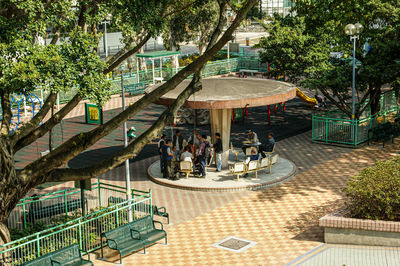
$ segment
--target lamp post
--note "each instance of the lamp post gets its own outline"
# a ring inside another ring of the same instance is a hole
[[[350,36],[350,40],[353,41],[353,60],[352,85],[352,121],[353,119],[351,130],[352,135],[352,139],[354,140],[355,134],[354,135],[354,130],[355,122],[354,124],[355,116],[355,56],[356,44],[356,40],[359,39],[359,35],[363,30],[364,28],[362,24],[358,23],[354,24],[356,25],[350,24],[346,25],[345,28],[345,34],[349,36]]]
[[[110,14],[108,14],[103,22],[100,23],[104,24],[104,28],[103,43],[104,48],[103,46],[103,48],[105,55],[106,59],[108,56],[108,49],[107,45],[108,47],[107,40],[107,24],[110,23],[111,18],[112,20],[112,15]]]
[[[129,160],[128,158],[125,162],[125,170],[126,190],[126,198],[128,202],[129,200],[128,207],[128,221],[132,223],[132,216],[131,201],[132,199],[130,181],[130,173]],[[125,109],[125,98],[124,79],[123,74],[124,67],[122,63],[119,68],[119,69],[121,73],[121,80],[122,100],[122,106],[123,112]],[[123,125],[124,146],[126,148],[128,145],[127,129],[127,125],[126,120]]]

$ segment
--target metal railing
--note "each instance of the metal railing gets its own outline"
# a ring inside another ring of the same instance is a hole
[[[70,245],[74,243],[78,243],[81,249],[87,252],[90,252],[99,248],[106,243],[101,236],[103,232],[108,231],[124,224],[128,223],[128,212],[132,211],[134,219],[138,219],[149,215],[153,215],[151,206],[152,202],[151,191],[148,192],[135,190],[133,193],[133,197],[132,201],[121,201],[126,197],[120,198],[121,203],[111,204],[104,208],[100,207],[95,211],[83,217],[78,218],[65,223],[10,242],[0,247],[0,265],[17,265]],[[109,203],[109,198],[103,196],[98,202]],[[110,186],[119,191],[121,187],[107,184],[103,184],[98,187],[103,185]]]
[[[312,116],[312,141],[350,145],[355,147],[364,142],[368,141],[368,131],[381,123],[392,122],[399,116],[399,107],[396,103],[395,93],[391,91],[381,94],[380,105],[380,109],[381,111],[374,115],[370,115],[370,110],[365,111],[360,119],[352,120],[346,117],[344,113],[339,110],[333,110],[325,113]]]
[[[34,223],[40,223],[48,227],[53,225],[59,223],[58,218],[65,216],[81,215],[82,211],[80,188],[70,188],[68,189],[62,190],[21,199],[9,216],[8,221],[8,228],[21,230],[26,228]],[[109,205],[107,200],[110,196],[115,197],[125,198],[126,193],[125,188],[97,181],[98,182],[92,184],[92,191],[85,190],[85,205],[86,213],[91,210]],[[137,194],[140,192],[133,189],[133,193]]]

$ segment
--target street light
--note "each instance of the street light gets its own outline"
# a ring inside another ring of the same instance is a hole
[[[131,202],[132,199],[130,181],[130,173],[129,160],[128,158],[125,162],[125,170],[126,190],[126,198],[128,202],[128,221],[131,222],[133,221],[132,217]],[[125,99],[124,78],[124,66],[122,62],[119,68],[121,75],[121,80],[122,100],[122,106],[123,112],[125,109]],[[127,129],[127,125],[126,120],[123,125],[124,146],[126,148],[128,145]]]
[[[346,25],[345,28],[345,34],[349,36],[350,36],[350,40],[353,41],[353,63],[352,84],[352,116],[353,124],[351,128],[352,130],[352,138],[354,141],[355,133],[354,135],[354,130],[355,122],[354,124],[355,114],[355,60],[356,40],[360,38],[359,37],[364,28],[362,24],[358,23],[354,24],[356,25],[350,24]]]
[[[103,49],[105,53],[106,59],[108,55],[108,49],[107,45],[108,47],[107,40],[107,24],[110,23],[110,22],[112,18],[112,14],[107,14],[107,16],[106,16],[104,21],[100,22],[103,24],[104,24],[104,28],[103,43],[103,47],[104,45]]]

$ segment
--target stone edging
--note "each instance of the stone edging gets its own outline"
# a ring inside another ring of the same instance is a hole
[[[338,210],[319,219],[319,226],[323,227],[336,228],[350,229],[372,231],[389,232],[393,232],[400,233],[400,222],[391,221],[375,220],[360,219],[354,218],[349,218],[345,217],[348,211],[343,207]]]
[[[186,190],[196,191],[217,192],[233,192],[249,190],[252,191],[260,190],[269,187],[275,186],[290,180],[294,177],[297,171],[297,166],[292,161],[285,158],[290,163],[293,165],[293,170],[287,175],[280,178],[276,180],[255,185],[250,185],[239,187],[200,187],[188,186],[178,185],[171,182],[165,181],[158,178],[152,177],[150,173],[150,167],[154,164],[159,162],[157,161],[153,163],[148,167],[147,172],[148,178],[155,183],[169,187],[174,188]]]

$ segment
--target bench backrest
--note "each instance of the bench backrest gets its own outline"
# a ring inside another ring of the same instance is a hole
[[[278,163],[279,158],[279,154],[274,154],[271,158],[271,164],[273,165],[277,163]]]
[[[118,227],[109,231],[105,232],[104,235],[107,239],[107,240],[111,239],[119,243],[125,242],[127,240],[131,239],[131,231],[130,224],[126,224]],[[107,241],[107,242],[111,249],[112,248],[113,248],[115,244],[111,241]]]
[[[108,196],[108,205],[113,204],[118,204],[123,202],[127,200],[126,199],[119,197],[110,196],[109,198]]]
[[[245,169],[245,164],[241,162],[237,163],[235,163],[234,166],[233,171],[236,172],[243,172]]]
[[[192,168],[192,162],[188,161],[181,161],[180,164],[180,169],[183,170],[190,170],[191,172]]]
[[[254,160],[253,161],[249,161],[248,166],[248,170],[253,170],[257,169],[258,165],[258,161]]]
[[[42,256],[30,261],[23,263],[22,266],[52,266],[51,257],[49,254],[45,254],[47,255]]]
[[[264,158],[262,158],[260,164],[260,168],[265,168],[269,166],[270,162],[270,158],[268,157]]]
[[[153,221],[151,216],[147,216],[136,220],[129,224],[131,228],[140,232],[147,232],[154,229]]]
[[[55,251],[51,253],[50,254],[53,260],[54,260],[61,263],[62,265],[65,263],[81,259],[81,256],[79,246],[78,244],[73,244],[71,245],[66,247],[59,250]]]
[[[252,152],[253,147],[249,147],[245,149],[245,155],[247,156],[251,155],[251,150]]]

